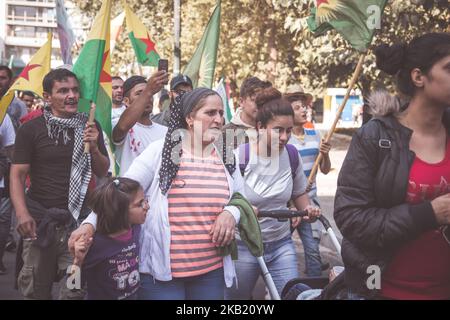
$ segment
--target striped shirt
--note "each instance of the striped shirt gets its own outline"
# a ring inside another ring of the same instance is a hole
[[[223,266],[223,257],[219,255],[216,247],[212,242],[210,231],[217,217],[223,210],[229,199],[229,188],[224,167],[215,152],[211,157],[202,159],[183,153],[178,173],[168,194],[169,221],[171,233],[170,255],[172,276],[178,278],[196,276],[215,270]]]
[[[319,149],[321,140],[320,134],[314,129],[304,128],[304,136],[302,137],[292,135],[288,143],[294,145],[298,150],[303,163],[304,174],[308,178],[312,170],[315,161],[319,153]],[[315,180],[311,190],[308,194],[311,199],[317,198],[317,190]]]

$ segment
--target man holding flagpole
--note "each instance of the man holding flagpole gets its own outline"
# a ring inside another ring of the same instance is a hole
[[[11,170],[11,198],[15,209],[18,222],[18,230],[22,238],[23,253],[22,251],[23,265],[18,278],[18,287],[25,299],[51,299],[52,283],[64,276],[73,259],[68,250],[67,240],[71,232],[89,212],[85,202],[88,189],[94,175],[101,177],[106,176],[109,165],[109,161],[100,126],[97,122],[88,124],[88,115],[78,111],[78,103],[80,96],[79,83],[75,74],[66,69],[51,70],[44,78],[43,83],[44,98],[46,103],[43,115],[26,123],[18,130]],[[66,285],[61,285],[60,299],[81,299],[84,295],[83,290],[69,290]],[[25,179],[30,174],[31,187],[25,195]],[[89,153],[84,153],[85,142],[89,142]]]

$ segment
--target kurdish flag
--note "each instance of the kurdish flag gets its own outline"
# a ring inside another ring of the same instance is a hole
[[[138,61],[141,65],[148,66],[158,66],[158,62],[160,58],[155,48],[155,43],[151,39],[148,31],[144,24],[140,21],[138,17],[133,13],[124,0],[123,2],[123,6],[125,10],[128,35],[133,47]]]
[[[19,75],[17,79],[9,89],[7,93],[0,99],[0,124],[2,123],[7,109],[15,96],[15,91],[18,90],[32,91],[42,97],[43,93],[43,89],[42,82],[44,77],[51,69],[52,33],[49,33],[47,41],[35,54]]]
[[[217,56],[217,51],[219,42],[220,26],[221,2],[222,1],[218,0],[217,4],[210,19],[198,46],[187,66],[184,69],[183,74],[188,75],[192,80],[194,88],[199,87],[205,87],[210,88],[212,87]]]
[[[312,14],[307,21],[309,28],[314,35],[320,35],[331,29],[335,29],[357,50],[361,52],[365,52],[371,43],[376,26],[379,25],[382,13],[386,4],[387,0],[316,0],[316,8],[312,9]]]
[[[81,95],[79,106],[80,111],[89,113],[90,105],[92,100],[96,105],[95,117],[108,137],[111,137],[111,123],[112,93],[111,76],[110,47],[110,22],[111,0],[103,0],[101,8],[95,19],[87,40],[72,70],[77,76],[80,83]]]

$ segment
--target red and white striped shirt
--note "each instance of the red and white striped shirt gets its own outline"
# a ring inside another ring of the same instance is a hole
[[[210,232],[215,220],[229,200],[230,193],[224,166],[215,152],[209,158],[199,158],[183,152],[178,173],[172,184],[168,194],[169,219],[171,234],[170,254],[172,277],[177,278],[196,276],[215,270],[223,266],[223,257],[218,254],[217,247],[213,244]]]

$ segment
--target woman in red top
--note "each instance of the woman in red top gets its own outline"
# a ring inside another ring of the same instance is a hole
[[[450,206],[450,118],[448,113],[450,104],[450,34],[432,33],[416,38],[408,44],[382,45],[375,50],[378,68],[396,77],[399,90],[402,96],[407,98],[408,103],[401,107],[399,101],[385,93],[376,93],[369,98],[369,103],[374,119],[362,127],[354,136],[339,176],[334,215],[343,236],[342,254],[346,269],[345,281],[347,286],[346,292],[340,294],[340,298],[369,298],[378,297],[390,299],[450,299],[450,245],[449,240]],[[380,270],[379,277],[373,270]]]

